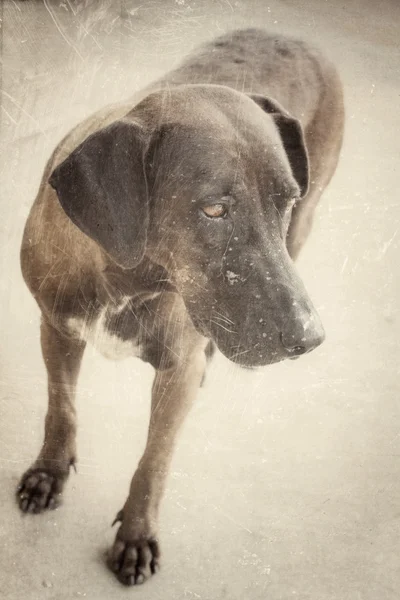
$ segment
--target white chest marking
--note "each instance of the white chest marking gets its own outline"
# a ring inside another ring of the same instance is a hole
[[[108,306],[104,307],[95,321],[91,323],[82,318],[72,317],[68,319],[68,327],[72,334],[81,340],[91,344],[106,358],[114,360],[120,360],[134,356],[140,356],[140,348],[134,339],[125,341],[110,332],[105,326],[107,313],[117,314],[123,310],[129,301],[129,297],[124,300],[120,306],[116,308]]]

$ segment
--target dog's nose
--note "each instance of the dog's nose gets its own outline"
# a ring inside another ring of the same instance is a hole
[[[293,341],[291,342],[286,341],[286,340],[281,332],[281,341],[283,346],[288,353],[293,357],[301,355],[307,352],[307,348],[303,345],[293,345],[294,343]]]
[[[289,357],[296,357],[311,351],[321,344],[325,338],[325,333],[321,323],[320,324],[319,319],[312,318],[308,320],[301,320],[280,333],[281,342]]]

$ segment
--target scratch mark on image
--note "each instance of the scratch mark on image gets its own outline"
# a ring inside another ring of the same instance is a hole
[[[75,46],[67,37],[62,30],[57,21],[53,13],[48,4],[48,0],[43,0],[44,4],[59,32],[62,37],[65,41],[76,53],[82,61],[84,60],[78,49]]]

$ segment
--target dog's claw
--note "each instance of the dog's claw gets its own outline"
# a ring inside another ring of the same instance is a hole
[[[113,527],[116,524],[123,521],[123,510],[120,510],[117,514],[111,526]]]
[[[53,509],[57,508],[57,502],[55,498],[51,496],[47,504],[47,508],[50,510],[55,510]]]
[[[20,507],[22,511],[22,512],[26,512],[29,504],[29,502],[27,498],[21,498],[20,503]]]

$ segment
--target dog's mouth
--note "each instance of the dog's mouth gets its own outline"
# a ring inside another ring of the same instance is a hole
[[[301,352],[296,348],[286,348],[282,341],[282,335],[276,336],[272,331],[270,336],[263,331],[261,340],[259,335],[249,335],[249,332],[237,332],[237,324],[227,320],[217,322],[213,319],[207,320],[195,315],[191,315],[192,322],[197,332],[213,341],[220,351],[226,358],[240,367],[248,369],[254,369],[271,365],[286,360],[297,360],[303,354],[308,352],[304,349],[300,348]],[[257,326],[253,328],[257,331]],[[266,325],[266,321],[262,324]]]
[[[210,324],[214,321],[200,318],[195,315],[190,315],[193,324],[197,332],[213,341],[220,351],[226,358],[240,367],[248,369],[253,369],[272,364],[281,361],[284,357],[279,353],[266,348],[258,341],[249,345],[238,344],[237,341],[238,336],[236,330],[230,331],[235,325],[228,322],[216,323],[213,328]],[[236,344],[234,339],[236,336]]]

